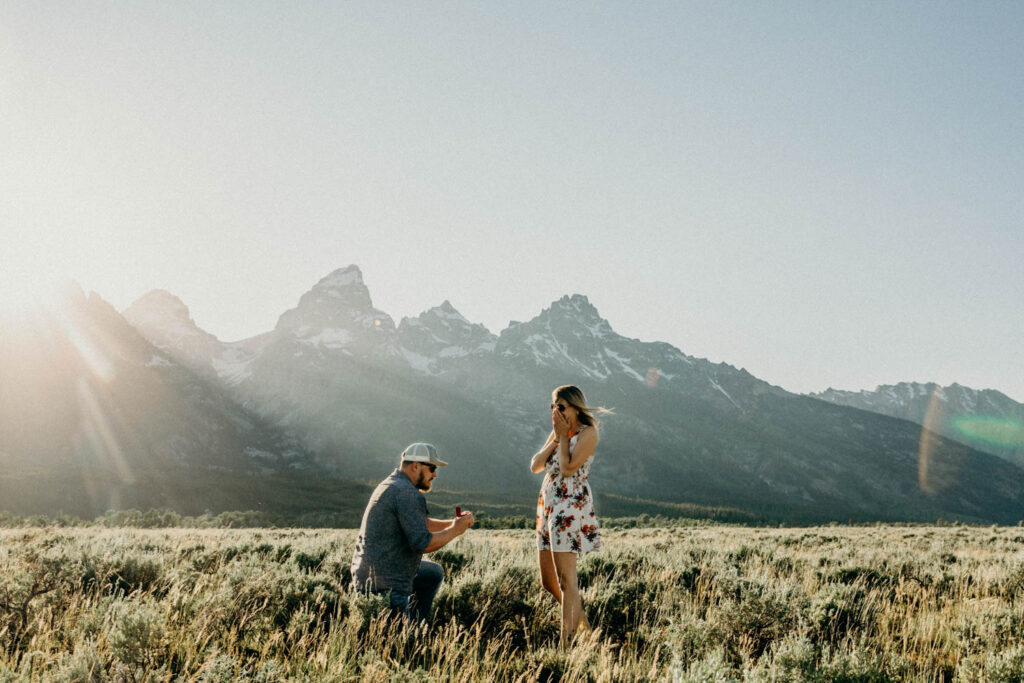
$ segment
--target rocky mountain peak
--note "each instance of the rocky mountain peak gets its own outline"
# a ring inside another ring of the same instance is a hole
[[[497,337],[482,325],[471,323],[446,299],[441,305],[430,309],[413,318],[403,318],[398,330],[402,352],[412,367],[431,374],[438,372],[441,368],[438,362],[492,352]]]
[[[179,298],[167,291],[156,289],[144,294],[121,313],[126,320],[159,347],[164,348],[175,345],[171,341],[176,339],[199,338],[213,341],[215,337],[199,328],[191,317],[189,308]]]
[[[442,303],[441,305],[431,310],[447,316],[456,316],[462,320],[466,320],[456,308],[446,299]]]
[[[585,295],[577,294],[564,296],[560,299],[552,303],[551,307],[548,309],[549,315],[556,316],[565,316],[572,317],[582,322],[606,322],[601,317],[597,309],[591,303]]]
[[[616,336],[608,321],[602,318],[597,310],[584,295],[575,294],[564,296],[542,311],[537,317],[526,323],[511,323],[509,328],[501,333],[503,338],[508,334],[512,338],[521,336],[534,337],[539,335],[566,342],[578,342],[585,339],[600,340]]]
[[[157,289],[148,292],[132,303],[123,313],[133,324],[138,321],[154,320],[164,322],[173,320],[194,325],[188,307],[176,296],[165,290]]]
[[[364,283],[361,271],[357,266],[351,265],[344,268],[338,269],[329,274],[316,283],[311,290],[300,298],[299,308],[336,304],[347,308],[366,309],[373,309],[369,291]]]
[[[459,312],[449,301],[445,300],[441,305],[432,308],[424,312],[415,319],[403,319],[403,323],[415,320],[420,324],[429,326],[435,329],[440,328],[453,331],[470,332],[476,337],[482,332],[485,336],[494,337],[483,325],[472,323]]]
[[[369,291],[364,283],[360,269],[355,264],[334,271],[319,281],[301,297],[296,307],[282,314],[274,330],[315,346],[351,350],[359,348],[366,352],[390,354],[394,352],[396,329],[394,321],[388,314],[373,307]]]
[[[364,286],[363,277],[360,268],[353,264],[348,266],[335,270],[320,280],[314,288],[328,288],[341,289],[353,286]]]

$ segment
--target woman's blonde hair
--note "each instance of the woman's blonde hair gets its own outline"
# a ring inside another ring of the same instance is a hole
[[[553,396],[556,401],[560,400],[565,402],[575,408],[578,412],[578,421],[583,425],[589,425],[598,426],[600,423],[595,414],[610,414],[612,411],[602,407],[591,407],[587,405],[586,399],[581,389],[573,385],[564,385],[557,388],[553,391]]]

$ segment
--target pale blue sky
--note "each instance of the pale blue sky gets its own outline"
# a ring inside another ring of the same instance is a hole
[[[867,388],[908,379],[995,388],[1024,401],[1024,127],[1024,5],[1015,2],[413,3],[203,2],[7,2],[0,5],[0,223],[5,297],[26,297],[41,279],[72,277],[122,308],[151,288],[166,288],[185,300],[200,326],[228,341],[267,331],[322,275],[353,262],[361,267],[375,304],[399,320],[449,299],[465,316],[498,332],[511,320],[527,320],[564,293],[585,293],[621,334],[672,343],[690,354],[728,362],[793,391]]]

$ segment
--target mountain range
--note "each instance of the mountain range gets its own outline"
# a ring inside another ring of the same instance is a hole
[[[612,500],[659,506],[682,504],[731,508],[761,519],[783,521],[961,519],[965,521],[1015,523],[1024,517],[1024,473],[1016,456],[952,438],[901,415],[844,403],[831,396],[802,396],[783,390],[732,366],[689,356],[669,344],[620,336],[583,295],[563,296],[527,322],[513,322],[498,334],[468,320],[448,302],[399,323],[374,306],[359,268],[349,265],[322,278],[266,333],[238,342],[222,342],[193,323],[186,305],[169,292],[151,291],[119,314],[95,295],[76,298],[72,324],[49,325],[57,346],[41,346],[29,339],[1,345],[0,448],[15,467],[84,461],[116,474],[119,458],[139,478],[154,467],[184,467],[197,479],[235,474],[253,482],[294,475],[372,484],[392,469],[403,446],[416,440],[432,441],[451,463],[437,483],[467,500],[523,500],[509,509],[526,513],[540,482],[526,467],[550,429],[549,394],[559,384],[581,385],[591,403],[612,409],[602,416],[601,441],[591,474],[595,490]],[[75,341],[84,330],[106,357],[108,378],[102,380]],[[25,386],[40,397],[62,395],[59,411],[44,400],[24,401]],[[64,364],[59,371],[35,373],[57,351]],[[93,422],[105,422],[120,426],[111,439]],[[16,389],[9,389],[8,367],[20,378]],[[361,507],[364,488],[348,488]]]
[[[101,513],[110,508],[177,506],[193,488],[187,479],[167,474],[187,470],[193,478],[225,471],[244,475],[299,471],[312,466],[312,453],[293,435],[283,431],[255,412],[244,408],[221,383],[200,375],[153,346],[109,304],[94,294],[87,297],[81,290],[69,290],[58,308],[26,317],[0,316],[0,509],[24,513]]]
[[[1024,466],[1024,406],[1002,393],[991,389],[979,390],[955,384],[943,387],[935,383],[904,382],[894,385],[882,385],[871,391],[854,392],[831,389],[810,396],[838,404],[862,409],[911,421],[942,435],[979,449],[995,454],[1020,466]]]

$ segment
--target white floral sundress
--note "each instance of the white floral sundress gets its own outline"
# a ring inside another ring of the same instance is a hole
[[[594,509],[592,492],[589,483],[589,473],[593,454],[569,477],[561,477],[556,450],[549,457],[545,464],[546,475],[542,484],[537,506],[536,525],[538,549],[581,554],[601,549],[600,531]],[[570,456],[576,445],[578,434],[569,439]]]

